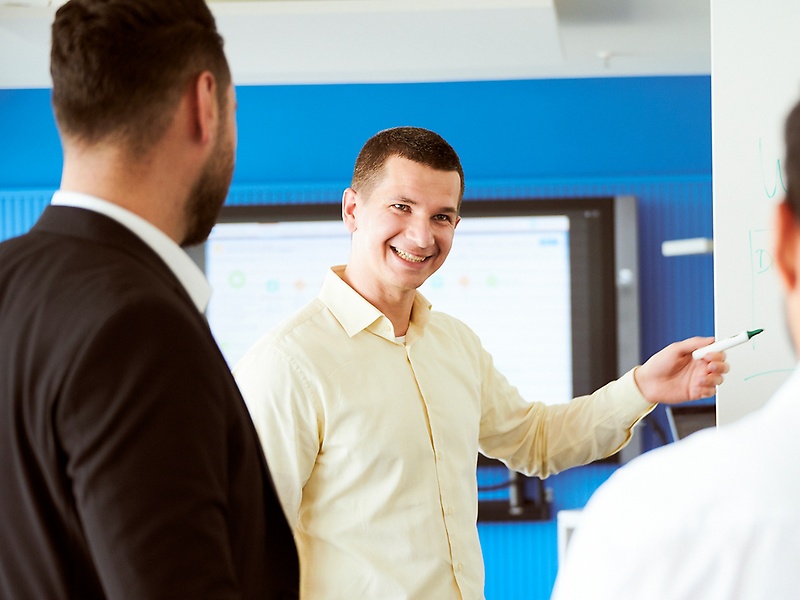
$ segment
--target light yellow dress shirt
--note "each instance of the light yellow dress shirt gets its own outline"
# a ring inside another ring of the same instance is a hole
[[[483,599],[484,570],[477,528],[476,462],[479,450],[525,473],[543,476],[608,455],[627,443],[632,426],[653,407],[640,394],[631,372],[592,395],[558,406],[526,402],[495,368],[476,335],[459,320],[433,310],[418,292],[404,344],[395,340],[392,323],[337,276],[344,267],[330,270],[319,296],[260,340],[242,359],[234,371],[257,427],[282,505],[294,530],[301,561],[301,596],[304,600]]]

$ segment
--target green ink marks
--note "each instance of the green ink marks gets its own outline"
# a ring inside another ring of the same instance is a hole
[[[758,316],[764,314],[769,314],[772,301],[767,291],[772,277],[773,259],[771,252],[771,245],[770,230],[764,229],[751,229],[748,233],[749,243],[751,292],[750,305],[751,309],[750,322],[755,323],[759,321]]]
[[[761,170],[762,182],[766,196],[771,199],[775,196],[778,190],[778,184],[779,182],[784,194],[787,192],[783,178],[780,159],[776,159],[775,164],[775,175],[771,183],[771,190],[767,181],[766,172],[764,166],[764,160],[762,143],[762,139],[759,137],[758,145],[759,147],[759,155]]]
[[[772,256],[770,252],[764,249],[755,249],[755,262],[754,266],[756,273],[760,274],[766,272],[771,268],[772,264]]]
[[[756,373],[752,375],[744,377],[743,380],[746,381],[759,377],[769,375],[788,373],[792,372],[796,369],[792,368],[788,368],[784,369],[779,369],[767,371]]]

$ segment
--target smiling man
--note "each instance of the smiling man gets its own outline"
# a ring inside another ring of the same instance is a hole
[[[479,451],[525,473],[542,476],[615,453],[629,440],[634,424],[658,402],[676,402],[712,395],[728,367],[720,353],[694,362],[690,352],[711,340],[699,337],[671,345],[634,370],[592,394],[557,407],[522,399],[517,391],[497,370],[475,334],[464,323],[432,308],[416,289],[443,264],[453,243],[464,186],[463,170],[455,150],[437,134],[421,128],[403,127],[382,131],[366,142],[357,159],[351,186],[343,194],[342,215],[352,240],[349,262],[330,270],[318,297],[269,333],[252,348],[234,370],[262,440],[283,507],[292,526],[301,556],[301,597],[308,599],[483,599],[484,571],[477,529],[476,463]]]
[[[345,224],[352,235],[352,249],[349,261],[341,277],[367,301],[387,316],[394,326],[395,336],[406,335],[417,288],[442,265],[452,246],[455,229],[459,221],[458,213],[461,196],[462,175],[456,158],[452,162],[454,170],[441,170],[399,155],[386,157],[380,178],[377,172],[352,183],[360,192],[351,187],[345,191],[343,199],[343,216]],[[381,198],[381,201],[369,202],[370,197]]]

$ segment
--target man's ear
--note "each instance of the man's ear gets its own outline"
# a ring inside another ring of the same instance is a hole
[[[783,201],[775,208],[774,227],[774,236],[773,259],[776,265],[781,282],[787,292],[794,291],[798,284],[798,267],[800,267],[800,257],[798,253],[800,249],[800,224],[787,201]]]
[[[196,107],[194,117],[196,133],[200,142],[206,144],[212,140],[218,129],[218,122],[221,117],[217,97],[217,85],[213,74],[208,71],[204,71],[197,77],[192,88],[192,93],[195,99],[194,106]]]
[[[352,233],[356,231],[356,211],[358,194],[353,189],[348,187],[343,193],[342,206],[342,215],[344,223],[349,232]]]

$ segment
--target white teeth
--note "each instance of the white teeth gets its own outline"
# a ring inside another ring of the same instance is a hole
[[[424,261],[427,257],[421,257],[410,254],[402,250],[393,247],[393,249],[397,254],[399,256],[403,259],[410,262],[419,263]]]

